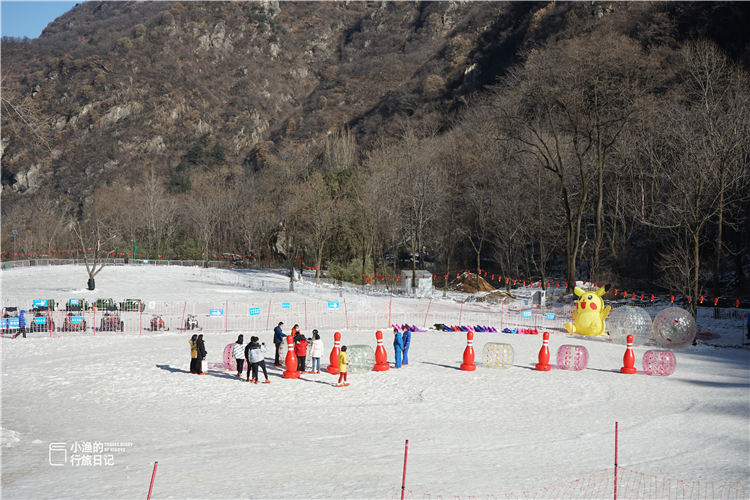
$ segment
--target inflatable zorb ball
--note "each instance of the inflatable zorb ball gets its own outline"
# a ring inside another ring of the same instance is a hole
[[[232,350],[235,344],[236,343],[231,343],[226,346],[223,353],[223,360],[224,366],[227,370],[235,372],[237,371],[236,359],[232,355]]]
[[[557,352],[557,364],[559,368],[565,370],[580,371],[586,368],[588,361],[588,351],[584,346],[570,345],[561,345]]]
[[[633,335],[633,346],[638,346],[644,344],[653,337],[653,324],[650,316],[647,311],[639,307],[624,306],[614,309],[610,314],[606,323],[610,337],[610,341],[622,345],[627,345],[627,335]]]
[[[368,345],[351,345],[347,347],[347,371],[350,373],[360,373],[372,371],[375,364],[375,356],[373,348]]]
[[[482,358],[485,366],[492,368],[501,368],[506,369],[512,366],[514,359],[514,350],[512,346],[508,344],[496,343],[488,343],[484,345],[482,353]]]
[[[657,314],[653,322],[654,338],[659,346],[665,348],[681,348],[693,342],[696,337],[696,324],[694,319],[691,314],[680,308],[671,307],[663,310]]]
[[[644,372],[648,375],[665,376],[669,376],[675,371],[676,363],[676,358],[671,351],[659,350],[649,350],[644,353],[642,363]]]

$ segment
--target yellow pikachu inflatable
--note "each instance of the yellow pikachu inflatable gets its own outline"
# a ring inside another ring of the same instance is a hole
[[[605,320],[611,310],[610,306],[604,306],[601,296],[609,290],[611,286],[608,284],[594,292],[586,292],[575,286],[574,293],[579,297],[575,304],[575,308],[572,314],[573,322],[569,322],[564,325],[568,332],[589,336],[596,336],[604,334],[606,329]]]

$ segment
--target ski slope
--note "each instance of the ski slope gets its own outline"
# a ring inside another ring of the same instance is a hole
[[[68,498],[115,499],[146,498],[155,463],[159,462],[151,498],[383,499],[400,497],[405,441],[410,440],[405,489],[448,497],[492,495],[545,488],[572,481],[614,465],[614,422],[619,422],[619,466],[655,476],[701,482],[741,481],[750,478],[750,350],[700,344],[676,351],[677,369],[670,377],[651,377],[641,373],[641,357],[650,347],[635,347],[637,375],[620,375],[624,347],[604,341],[554,334],[550,342],[551,357],[562,344],[584,345],[589,351],[589,366],[581,372],[533,370],[541,344],[540,336],[476,332],[477,371],[460,371],[467,335],[433,330],[413,334],[408,367],[349,375],[350,387],[333,388],[338,376],[321,373],[287,381],[273,365],[272,332],[204,332],[209,364],[208,376],[189,374],[189,334],[176,331],[134,334],[102,333],[51,338],[45,334],[2,341],[2,497],[18,499]],[[65,267],[16,270],[0,275],[3,303],[12,298],[69,297],[162,300],[267,302],[305,300],[296,293],[260,292],[168,268],[106,268],[96,278],[97,290],[88,292],[83,267]],[[239,333],[256,334],[271,347],[266,356],[271,384],[248,384],[222,367],[222,351]],[[486,368],[479,363],[482,346],[488,342],[508,343],[515,349],[514,365],[506,370]],[[702,319],[698,330],[718,333],[715,343],[738,344],[742,334],[736,322]],[[374,331],[342,330],[342,345],[376,344]],[[435,295],[431,307],[454,310],[458,297]],[[101,465],[72,464],[83,455],[100,456]],[[334,331],[320,329],[327,353],[332,349]],[[393,359],[391,330],[382,324],[391,366]],[[270,271],[257,272],[263,279],[284,281],[285,277]]]

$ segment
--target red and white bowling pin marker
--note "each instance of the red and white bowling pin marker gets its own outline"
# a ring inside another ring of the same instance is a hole
[[[633,340],[633,336],[628,334],[627,339],[627,348],[623,358],[623,366],[620,370],[621,373],[626,374],[633,374],[637,373],[635,366],[635,356],[632,348]]]
[[[286,355],[285,362],[286,371],[283,372],[283,378],[291,379],[295,379],[300,377],[299,371],[297,371],[297,367],[298,361],[295,353],[295,349],[293,335],[290,334],[286,336],[288,346],[288,350]]]
[[[463,357],[463,364],[461,364],[460,369],[466,371],[476,371],[476,366],[474,363],[475,355],[473,347],[473,341],[474,333],[470,331],[467,334],[467,345],[464,352]]]
[[[539,352],[538,359],[539,363],[534,367],[538,371],[551,371],[551,366],[549,363],[550,357],[550,353],[548,345],[549,343],[549,333],[544,331],[543,336],[543,345]]]
[[[338,331],[334,335],[334,346],[331,352],[329,360],[330,364],[327,368],[327,372],[330,374],[339,374],[339,363],[338,358],[340,351],[340,347],[341,335]]]
[[[387,361],[387,353],[383,345],[383,334],[381,330],[376,332],[377,345],[375,353],[375,360],[374,371],[387,371],[390,367]]]

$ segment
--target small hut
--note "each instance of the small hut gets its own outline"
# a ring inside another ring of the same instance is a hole
[[[402,286],[406,294],[420,296],[429,296],[432,294],[433,282],[433,276],[431,271],[423,270],[418,270],[414,271],[410,270],[403,270],[401,273]]]

